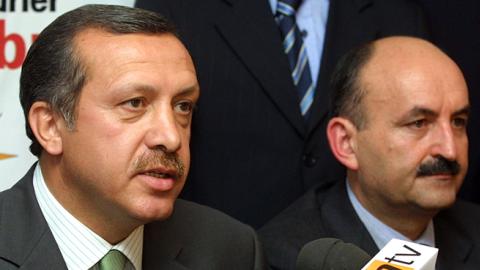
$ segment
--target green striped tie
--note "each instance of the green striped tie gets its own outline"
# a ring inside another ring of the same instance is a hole
[[[123,270],[126,262],[126,257],[120,251],[111,249],[100,261],[99,264],[99,269],[102,270]]]

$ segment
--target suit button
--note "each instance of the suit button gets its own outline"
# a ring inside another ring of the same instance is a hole
[[[316,165],[317,161],[317,159],[309,154],[305,154],[302,158],[305,166],[310,167],[314,167]]]

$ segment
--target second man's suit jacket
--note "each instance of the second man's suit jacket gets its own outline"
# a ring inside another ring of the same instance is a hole
[[[159,1],[137,0],[136,6],[161,13],[174,22],[179,30],[180,37],[193,57],[201,89],[201,94],[192,124],[192,137],[191,141],[192,165],[184,193],[185,198],[216,208],[255,227],[259,227],[287,206],[322,178],[324,183],[333,178],[343,178],[344,172],[329,150],[325,132],[330,91],[328,85],[333,68],[340,56],[353,47],[380,37],[392,35],[407,35],[422,36],[426,33],[421,9],[410,0],[331,0],[316,94],[309,119],[303,119],[300,112],[298,95],[292,81],[287,58],[284,54],[279,31],[267,0],[165,0]]]
[[[272,220],[259,231],[260,238],[264,246],[267,258],[273,269],[294,269],[297,256],[301,248],[308,242],[321,238],[330,237],[337,238],[356,245],[364,250],[373,257],[379,250],[370,234],[356,213],[348,197],[344,180],[329,187],[321,187],[313,189],[307,193],[279,215]],[[472,270],[477,269],[480,264],[480,231],[477,226],[480,222],[480,207],[474,204],[458,201],[453,207],[442,211],[434,217],[435,244],[439,251],[436,270],[449,270],[453,269]]]
[[[144,232],[143,261],[143,270],[152,270],[156,269],[169,270],[214,270],[235,269],[239,270],[250,269],[265,269],[263,255],[255,234],[252,229],[217,211],[187,201],[177,200],[173,214],[168,220],[155,222],[145,225]],[[23,269],[28,270],[60,270],[67,269],[60,251],[36,200],[32,183],[33,167],[25,177],[10,189],[0,193],[0,269],[5,270]]]

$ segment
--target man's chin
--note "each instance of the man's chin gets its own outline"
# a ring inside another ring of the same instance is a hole
[[[426,205],[432,205],[432,207],[446,208],[450,206],[454,203],[456,199],[456,195],[458,191],[459,181],[458,176],[446,175],[436,175],[423,177],[417,179],[418,186],[416,186],[417,193],[416,196]]]
[[[423,209],[430,212],[437,212],[444,209],[451,207],[455,202],[456,198],[456,194],[437,194],[433,196],[431,196],[425,200],[420,204]]]
[[[164,201],[141,206],[136,209],[131,215],[134,219],[138,220],[142,224],[149,223],[155,221],[160,221],[168,219],[172,215],[174,208],[174,202],[169,200],[170,201]]]

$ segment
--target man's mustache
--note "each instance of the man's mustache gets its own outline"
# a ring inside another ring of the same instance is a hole
[[[135,161],[134,168],[135,173],[142,172],[161,167],[167,170],[171,170],[175,171],[175,176],[177,179],[183,177],[185,173],[185,165],[176,152],[171,153],[167,152],[162,149],[157,149],[150,151],[143,154]]]
[[[459,163],[455,160],[449,160],[441,156],[439,156],[430,161],[428,161],[420,165],[417,170],[417,176],[419,177],[426,176],[430,176],[434,175],[443,174],[457,175],[459,172],[461,167]]]

